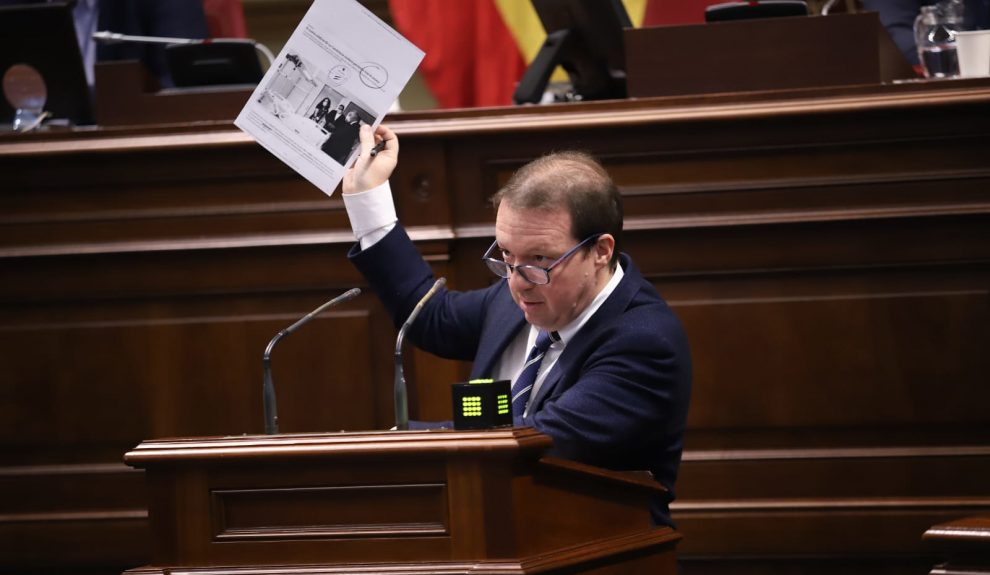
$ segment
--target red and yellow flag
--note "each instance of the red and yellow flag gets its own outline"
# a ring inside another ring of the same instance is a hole
[[[516,84],[544,41],[545,32],[529,0],[390,0],[389,5],[397,30],[427,53],[419,69],[440,107],[450,108],[509,105]],[[648,0],[623,0],[630,18],[637,27],[642,24]]]

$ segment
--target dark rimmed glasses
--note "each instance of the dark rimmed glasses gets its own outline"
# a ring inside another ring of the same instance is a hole
[[[536,285],[545,285],[550,283],[550,273],[553,268],[575,253],[588,243],[598,239],[603,234],[599,233],[587,237],[554,261],[547,267],[532,265],[512,265],[503,260],[492,257],[492,253],[498,246],[497,240],[490,246],[483,256],[482,259],[490,270],[499,277],[508,278],[512,272],[518,273],[529,282]]]

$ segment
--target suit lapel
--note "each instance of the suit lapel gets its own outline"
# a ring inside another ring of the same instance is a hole
[[[531,400],[530,414],[537,412],[548,397],[552,397],[552,393],[566,374],[572,377],[577,376],[577,368],[571,365],[579,358],[588,357],[587,348],[594,343],[595,335],[606,327],[610,323],[616,321],[628,307],[639,288],[641,276],[627,255],[622,254],[620,262],[623,268],[624,276],[614,291],[576,334],[572,341],[566,342],[563,352]]]
[[[498,294],[494,296],[493,301],[487,313],[488,317],[480,339],[479,348],[472,366],[471,379],[490,377],[494,370],[495,365],[510,342],[525,325],[524,315],[512,299],[504,282]]]

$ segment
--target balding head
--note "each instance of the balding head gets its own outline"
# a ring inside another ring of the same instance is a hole
[[[613,270],[618,261],[619,245],[623,221],[621,197],[615,185],[603,167],[591,156],[582,152],[569,151],[551,153],[527,164],[514,173],[506,184],[492,199],[496,209],[503,203],[516,210],[565,210],[570,214],[574,241],[580,241],[596,233],[606,233],[615,237],[615,247],[610,265]]]

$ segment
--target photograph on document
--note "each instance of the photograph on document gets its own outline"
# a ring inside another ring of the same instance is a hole
[[[256,100],[270,113],[270,121],[277,122],[302,144],[320,150],[341,166],[346,165],[353,152],[357,149],[361,124],[376,125],[376,114],[347,89],[347,80],[351,76],[350,68],[345,65],[337,65],[331,70],[324,72],[298,54],[290,53],[276,65],[276,73],[265,79],[266,85]]]
[[[236,119],[235,124],[281,160],[328,195],[332,194],[357,154],[361,125],[377,126],[395,101],[423,57],[423,52],[417,48],[358,3],[351,0],[316,0],[312,5]]]

